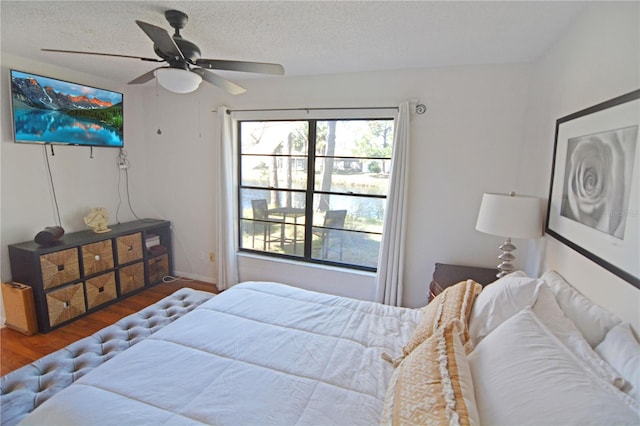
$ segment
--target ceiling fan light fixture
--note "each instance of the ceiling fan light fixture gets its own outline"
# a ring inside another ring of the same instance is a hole
[[[185,94],[195,91],[199,86],[202,81],[202,77],[198,74],[187,70],[175,68],[161,68],[154,71],[159,84],[164,88],[169,91],[180,94]]]
[[[127,58],[160,63],[164,62],[169,65],[153,69],[131,80],[128,84],[144,84],[154,78],[165,89],[174,93],[183,94],[195,91],[202,81],[222,89],[233,95],[244,93],[246,89],[208,70],[235,71],[279,75],[284,75],[283,65],[271,63],[239,61],[235,60],[205,59],[200,57],[201,53],[200,48],[195,44],[183,38],[180,34],[180,30],[184,28],[188,20],[188,16],[184,13],[176,10],[165,11],[165,17],[175,32],[172,37],[165,29],[139,20],[135,21],[138,26],[148,37],[153,43],[153,50],[160,59],[128,55],[53,49],[41,49],[51,52],[81,54]]]

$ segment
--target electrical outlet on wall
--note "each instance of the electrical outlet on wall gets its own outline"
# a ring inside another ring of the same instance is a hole
[[[118,157],[118,167],[121,169],[125,169],[125,170],[129,168],[129,163],[127,159],[127,155],[125,150],[121,149],[119,154]]]

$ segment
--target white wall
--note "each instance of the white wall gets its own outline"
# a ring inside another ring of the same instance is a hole
[[[7,245],[33,239],[36,234],[47,226],[57,225],[56,217],[42,145],[13,143],[10,102],[10,68],[123,92],[125,97],[124,138],[132,168],[129,173],[131,192],[135,210],[138,215],[149,215],[149,209],[138,203],[147,183],[143,154],[142,121],[143,105],[136,90],[113,82],[77,72],[27,60],[3,53],[0,74],[1,139],[0,144],[1,169],[0,274],[3,282],[11,280]],[[115,214],[118,203],[118,184],[117,149],[107,148],[95,148],[91,160],[89,147],[61,146],[54,147],[55,157],[47,150],[58,201],[62,225],[66,232],[71,232],[86,229],[82,218],[94,207],[106,207],[110,213],[110,223],[115,223]],[[126,203],[126,194],[123,181],[121,193],[124,202],[120,209],[119,219],[123,222],[134,219]],[[4,324],[4,310],[2,310],[2,324]]]
[[[528,75],[527,65],[512,64],[489,66],[473,66],[325,76],[246,80],[241,83],[249,90],[236,98],[227,96],[217,89],[201,88],[194,94],[185,96],[160,93],[161,103],[152,84],[145,92],[147,157],[152,185],[147,195],[151,204],[162,207],[162,216],[173,221],[177,234],[187,249],[190,264],[178,256],[176,263],[177,272],[213,277],[206,268],[208,260],[199,258],[200,254],[213,250],[215,238],[214,223],[216,197],[215,158],[218,143],[215,107],[222,104],[235,108],[335,107],[346,106],[390,106],[407,99],[419,99],[429,107],[426,114],[412,116],[413,145],[411,149],[410,198],[404,304],[408,306],[421,306],[427,301],[427,291],[435,262],[457,263],[491,267],[497,264],[499,238],[477,232],[474,228],[481,195],[486,191],[520,191],[514,180],[507,177],[517,175],[519,154],[522,149]],[[289,283],[299,282],[302,287],[369,299],[375,294],[373,275],[307,266],[282,262],[268,263],[247,255],[241,259],[241,280],[267,279]],[[156,104],[161,106],[162,137],[157,137]],[[527,256],[524,244],[516,253],[521,260]]]
[[[526,144],[523,156],[529,166],[521,170],[520,180],[525,191],[544,197],[548,196],[548,184],[551,172],[551,163],[556,119],[640,88],[640,2],[595,2],[590,3],[567,33],[532,67],[526,128]],[[620,315],[640,330],[640,291],[632,286],[551,237],[547,236],[540,246],[540,255],[543,269],[555,269],[587,296]]]
[[[214,264],[209,261],[209,252],[215,252],[215,238],[214,233],[217,178],[216,156],[217,144],[217,118],[215,112],[215,90],[204,86],[192,94],[179,95],[168,92],[152,83],[145,85],[144,106],[144,118],[141,122],[144,142],[144,157],[147,165],[145,202],[154,207],[153,217],[171,220],[174,233],[174,263],[177,274],[208,282],[215,282]]]

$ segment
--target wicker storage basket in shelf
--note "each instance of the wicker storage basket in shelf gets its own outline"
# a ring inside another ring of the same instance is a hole
[[[142,244],[142,238],[141,233],[137,233],[119,237],[116,239],[117,253],[117,260],[120,265],[140,259],[143,257]]]
[[[84,274],[86,276],[91,275],[110,269],[114,268],[113,249],[111,240],[106,240],[84,245],[81,247],[81,251],[83,260]]]
[[[157,284],[161,282],[164,277],[169,274],[169,268],[168,255],[165,254],[151,259],[149,261],[149,280],[151,285]]]
[[[118,274],[119,272],[120,288],[121,294],[126,294],[137,289],[142,288],[145,284],[144,270],[144,266],[142,262],[140,262],[119,269]]]
[[[46,295],[50,325],[54,326],[71,319],[86,312],[84,292],[82,283],[78,283],[49,292]]]
[[[87,304],[89,309],[100,305],[115,299],[117,297],[115,277],[115,273],[109,272],[98,276],[88,280],[86,282]]]
[[[40,259],[42,275],[43,288],[48,289],[77,280],[80,276],[78,257],[78,252],[76,248],[69,249],[41,255]]]

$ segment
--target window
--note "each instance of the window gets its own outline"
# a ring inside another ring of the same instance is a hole
[[[239,157],[239,246],[242,251],[256,252],[311,262],[324,263],[368,270],[376,270],[389,183],[394,122],[391,118],[375,119],[238,121]]]

